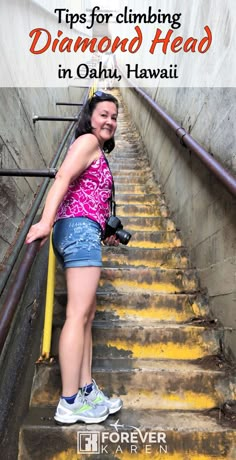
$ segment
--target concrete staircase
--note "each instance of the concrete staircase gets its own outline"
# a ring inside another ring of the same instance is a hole
[[[152,177],[140,136],[134,128],[123,104],[119,116],[119,125],[115,150],[110,157],[110,165],[114,175],[116,187],[117,214],[126,229],[133,234],[129,245],[117,248],[105,247],[103,253],[104,266],[98,293],[98,310],[94,325],[94,377],[107,394],[120,394],[125,406],[119,413],[109,417],[103,424],[95,425],[78,424],[68,427],[56,426],[53,417],[60,394],[60,374],[57,358],[57,344],[65,313],[66,294],[64,276],[58,270],[53,333],[52,353],[56,357],[50,362],[36,363],[29,413],[20,432],[19,460],[132,459],[138,460],[147,458],[158,459],[185,460],[236,459],[236,432],[233,425],[219,408],[224,406],[225,401],[235,399],[235,378],[230,364],[225,361],[222,354],[224,336],[223,331],[209,315],[207,299],[201,291],[196,271],[191,267],[187,252],[183,246],[180,234],[170,217],[162,192]],[[90,446],[94,452],[84,451]],[[83,453],[77,453],[77,444]]]

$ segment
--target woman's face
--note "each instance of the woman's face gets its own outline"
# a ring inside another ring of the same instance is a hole
[[[102,101],[97,104],[92,114],[91,119],[92,132],[97,138],[101,147],[103,147],[104,143],[105,142],[113,137],[115,133],[117,125],[117,108],[114,102],[108,101]]]

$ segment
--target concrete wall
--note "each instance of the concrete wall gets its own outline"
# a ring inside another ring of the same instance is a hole
[[[52,9],[58,2],[52,1],[51,10],[47,11],[45,2],[38,3],[27,0],[20,2],[16,0],[4,0],[2,4],[3,26],[1,30],[1,40],[3,52],[1,58],[1,65],[3,72],[8,72],[7,86],[0,88],[0,169],[17,168],[44,168],[48,166],[57,149],[67,127],[68,123],[60,122],[40,121],[33,125],[32,115],[74,115],[79,109],[75,107],[56,106],[56,101],[81,102],[84,90],[77,88],[68,88],[40,87],[10,87],[15,80],[18,72],[30,72],[35,78],[38,74],[41,83],[49,81],[52,70],[51,59],[49,54],[40,59],[29,61],[21,61],[20,49],[26,49],[24,39],[29,47],[29,40],[26,32],[35,27],[45,26],[51,23],[50,30],[58,30],[58,23]],[[0,177],[0,263],[3,263],[4,257],[8,255],[17,233],[32,202],[36,191],[41,181],[34,178],[6,178]],[[14,43],[6,43],[8,36],[6,32],[13,31],[12,36]],[[17,44],[19,44],[19,51],[13,54],[8,50]],[[77,1],[78,8],[85,9],[85,0]]]
[[[177,226],[181,229],[184,241],[189,250],[193,265],[197,267],[201,280],[202,287],[208,289],[211,309],[214,314],[226,328],[226,345],[236,354],[236,201],[194,155],[180,145],[175,134],[169,132],[156,114],[130,89],[122,89],[123,95],[132,116],[143,137],[155,177],[161,184],[172,214]],[[208,151],[227,169],[236,175],[235,129],[236,109],[235,103],[236,89],[179,88],[167,89],[153,89],[146,90],[152,97]]]
[[[55,154],[68,124],[63,122],[41,121],[33,124],[32,115],[74,115],[76,107],[55,106],[56,101],[81,101],[83,90],[73,89],[74,96],[70,90],[55,88],[0,88],[0,169],[47,168],[52,158]],[[29,209],[41,180],[33,178],[22,178],[0,177],[0,261],[1,263],[14,240],[17,232],[23,221],[24,217]]]

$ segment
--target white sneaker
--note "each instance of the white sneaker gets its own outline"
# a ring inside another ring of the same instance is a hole
[[[68,404],[65,399],[61,398],[58,404],[54,418],[57,423],[62,424],[73,424],[77,422],[94,423],[99,423],[103,421],[109,416],[109,412],[108,408],[104,405],[95,405],[91,404],[79,391],[73,404]]]
[[[104,406],[108,409],[109,413],[109,414],[113,414],[119,411],[123,405],[123,403],[121,399],[117,397],[118,398],[109,398],[106,396],[104,394],[99,388],[96,383],[95,380],[92,380],[93,385],[93,389],[89,394],[85,396],[85,398],[88,403],[93,405],[97,407],[104,407]],[[84,393],[86,393],[86,389],[85,387]]]

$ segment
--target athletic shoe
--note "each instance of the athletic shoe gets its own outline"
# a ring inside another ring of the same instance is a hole
[[[90,404],[94,405],[97,407],[105,406],[109,410],[109,414],[113,414],[119,411],[121,408],[123,404],[121,399],[119,398],[109,398],[106,396],[104,394],[99,388],[96,383],[95,380],[92,380],[93,385],[93,389],[89,394],[85,396],[86,401]],[[85,395],[86,393],[86,388],[85,386],[84,393]]]
[[[105,420],[109,416],[109,411],[105,405],[96,405],[96,406],[91,403],[79,392],[76,397],[75,402],[72,404],[67,403],[65,399],[61,398],[58,404],[54,418],[57,423],[62,424],[73,424],[77,422],[94,423],[99,423]]]

